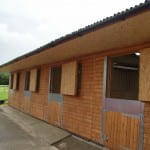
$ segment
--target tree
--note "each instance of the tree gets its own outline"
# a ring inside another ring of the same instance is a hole
[[[9,73],[0,73],[0,85],[8,85],[9,83]]]

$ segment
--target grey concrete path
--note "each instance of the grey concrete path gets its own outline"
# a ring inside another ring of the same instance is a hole
[[[69,133],[65,131],[50,125],[44,122],[37,119],[31,117],[8,106],[0,106],[0,150],[55,150],[57,149],[53,146],[50,145],[70,135]]]
[[[103,148],[100,146],[90,142],[84,140],[78,137],[74,136],[70,136],[62,140],[55,144],[54,144],[58,149],[63,150],[109,150],[107,149],[103,147]]]
[[[0,150],[105,150],[105,149],[99,146],[94,145],[83,140],[76,138],[69,133],[63,130],[48,124],[40,120],[34,118],[29,115],[28,115],[10,107],[6,105],[1,106],[0,104]]]

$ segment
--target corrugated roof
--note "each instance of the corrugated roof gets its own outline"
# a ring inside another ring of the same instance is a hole
[[[58,45],[59,44],[63,43],[69,40],[71,40],[78,37],[90,32],[94,31],[105,26],[110,24],[115,23],[121,20],[125,20],[126,18],[137,14],[143,11],[150,9],[150,0],[146,0],[144,3],[140,3],[140,4],[125,10],[126,11],[123,11],[113,15],[114,16],[107,17],[102,20],[96,22],[90,25],[86,26],[85,27],[80,29],[76,31],[61,37],[47,44],[32,51],[14,59],[4,64],[0,65],[0,67],[3,67],[10,64],[18,61],[28,57],[34,55],[43,51],[47,49]]]

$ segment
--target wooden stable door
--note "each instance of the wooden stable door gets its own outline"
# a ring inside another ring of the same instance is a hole
[[[143,138],[143,104],[139,101],[130,100],[112,99],[111,100],[110,98],[105,100],[104,125],[104,131],[105,143],[104,141],[105,146],[109,148],[111,150],[142,150]]]

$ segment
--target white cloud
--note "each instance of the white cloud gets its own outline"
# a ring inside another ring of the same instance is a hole
[[[0,32],[1,40],[5,40],[5,43],[7,41],[14,40],[12,39],[17,40],[18,44],[19,43],[24,41],[24,43],[27,39],[28,43],[30,41],[34,42],[32,41],[35,41],[34,37],[29,33],[21,34],[23,33],[16,32],[12,32],[8,31],[8,25],[6,24],[0,24]]]
[[[0,62],[3,63],[9,60],[14,58],[14,56],[18,56],[24,53],[30,51],[28,50],[32,50],[31,49],[27,49],[27,45],[29,45],[31,46],[29,47],[33,49],[37,44],[38,46],[38,42],[32,34],[28,33],[22,34],[23,33],[13,32],[8,31],[8,26],[5,24],[0,24],[0,50],[1,52],[0,59],[1,57]]]
[[[0,55],[0,64],[34,49],[63,35],[71,32],[94,22],[118,12],[135,5],[145,1],[143,0],[121,0],[123,1],[117,0],[110,1],[90,0],[47,0],[12,0],[1,0],[0,11],[0,51],[5,55]]]

